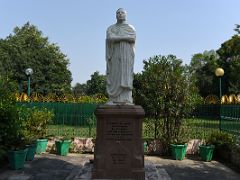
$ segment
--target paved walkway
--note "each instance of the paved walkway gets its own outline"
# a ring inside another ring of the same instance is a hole
[[[25,163],[24,169],[20,170],[11,170],[7,167],[0,170],[0,180],[76,180],[91,179],[92,164],[88,160],[93,158],[93,155],[81,154],[70,154],[65,157],[52,154],[46,154],[44,155],[37,155],[33,161]],[[182,161],[178,161],[167,158],[163,158],[150,156],[145,156],[145,166],[146,180],[155,180],[159,179],[168,180],[212,180],[240,180],[240,175],[229,168],[218,162],[214,161],[208,162],[204,162],[197,158],[193,159],[185,159]]]

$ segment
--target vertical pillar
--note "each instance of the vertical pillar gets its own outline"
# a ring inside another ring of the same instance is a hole
[[[92,178],[100,179],[119,178],[125,178],[143,180],[145,179],[144,162],[144,154],[142,136],[142,123],[145,113],[141,106],[127,105],[117,105],[113,106],[107,105],[103,105],[96,108],[95,114],[97,118],[97,130],[96,145],[94,153],[94,166],[93,171]]]

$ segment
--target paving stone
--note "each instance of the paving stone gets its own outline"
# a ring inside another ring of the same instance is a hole
[[[171,179],[166,170],[161,168],[157,168],[158,179],[161,180],[171,180]]]
[[[6,179],[9,180],[30,180],[31,176],[29,175],[14,175],[8,178]]]
[[[19,170],[10,170],[8,166],[0,170],[0,180],[81,180],[85,179],[86,180],[91,179],[93,164],[89,163],[89,160],[93,158],[93,155],[79,154],[70,154],[66,157],[59,156],[51,154],[45,154],[41,155],[37,155],[34,160],[26,163],[23,169]],[[240,174],[227,167],[220,163],[216,161],[208,162],[204,162],[199,160],[193,159],[185,159],[182,161],[177,161],[170,158],[153,157],[145,156],[145,179],[148,180],[172,180],[170,179],[179,180],[220,180],[218,179],[225,180],[223,179],[232,180],[240,180]]]

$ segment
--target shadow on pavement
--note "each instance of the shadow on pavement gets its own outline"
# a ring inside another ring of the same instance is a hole
[[[40,155],[42,156],[37,157],[32,161],[26,162],[23,169],[17,170],[10,170],[9,166],[4,168],[4,172],[0,173],[0,180],[17,179],[26,180],[24,179],[37,180],[64,180],[68,178],[70,178],[69,177],[73,171],[79,172],[83,166],[83,161],[79,158],[72,159],[74,158],[72,157],[63,157],[59,156],[49,155],[45,158],[44,155]]]
[[[200,160],[202,159],[198,156],[194,155],[195,156],[188,156],[183,160],[182,161],[174,160],[170,157],[162,157],[158,159],[160,160],[155,160],[151,161],[152,158],[148,159],[149,160],[155,164],[157,168],[166,170],[171,179],[182,180],[208,180],[206,179],[213,180],[239,180],[240,178],[240,174],[231,169],[223,164],[216,161],[207,162]]]
[[[62,180],[85,179],[90,179],[91,175],[91,169],[92,165],[89,163],[89,159],[92,159],[92,155],[88,155],[74,154],[67,156],[59,156],[51,154],[45,154],[43,155],[38,155],[33,161],[27,162],[22,170],[11,170],[7,166],[0,174],[0,180],[5,180]],[[145,156],[145,165],[148,164],[148,168],[151,167],[149,164],[154,166],[157,172],[165,172],[173,180],[208,180],[225,180],[223,179],[232,180],[240,180],[240,175],[229,168],[220,163],[216,161],[207,162],[201,161],[199,157],[190,157],[190,156],[182,161],[173,160],[171,157],[161,157]]]

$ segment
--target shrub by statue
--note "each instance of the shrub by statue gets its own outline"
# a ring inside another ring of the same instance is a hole
[[[0,150],[1,148],[0,155],[0,161],[6,155],[6,151],[9,149],[13,148],[13,144],[14,145],[18,146],[21,139],[21,133],[20,128],[21,130],[21,124],[19,124],[18,113],[17,109],[14,95],[12,91],[14,84],[0,77],[0,121]]]
[[[213,132],[207,139],[208,144],[211,144],[215,146],[215,151],[213,157],[216,159],[221,160],[219,161],[230,162],[231,160],[231,152],[236,141],[235,137],[232,135],[226,132],[222,132],[218,131],[220,132]]]
[[[33,108],[31,116],[31,121],[29,125],[30,130],[33,134],[34,132],[38,138],[45,138],[47,134],[47,125],[49,125],[51,123],[54,116],[54,113],[45,108]]]
[[[8,157],[10,164],[11,169],[17,169],[22,168],[25,160],[28,149],[26,146],[31,144],[35,141],[37,137],[46,135],[46,127],[50,120],[52,119],[53,115],[52,113],[45,109],[40,110],[35,108],[32,109],[24,107],[21,107],[16,104],[16,99],[14,93],[16,91],[14,82],[10,82],[5,78],[0,78],[0,124],[0,159],[2,163],[6,159],[8,151]]]
[[[31,120],[28,125],[29,129],[29,131],[36,140],[36,153],[41,154],[39,153],[44,153],[46,150],[48,139],[46,138],[47,134],[47,126],[52,120],[54,116],[54,113],[50,111],[45,108],[40,108],[42,109],[37,108],[33,108],[31,114],[30,120],[31,118]]]
[[[19,106],[18,109],[19,118],[22,123],[22,132],[24,136],[23,137],[26,144],[31,144],[35,142],[37,140],[35,139],[46,137],[47,131],[47,125],[51,122],[54,115],[53,112],[45,108],[39,108],[35,107],[31,108],[28,108],[24,106]]]
[[[184,131],[183,120],[188,114],[192,109],[199,98],[196,92],[196,89],[193,83],[194,82],[193,78],[189,76],[187,67],[182,65],[182,61],[175,56],[171,55],[166,56],[154,56],[148,60],[144,60],[144,69],[142,73],[135,75],[134,84],[134,99],[136,104],[142,105],[145,110],[148,117],[154,119],[154,138],[160,138],[165,148],[163,149],[169,153],[170,143],[174,143],[178,142],[183,143],[187,141],[186,137],[183,137],[187,134]]]
[[[1,161],[3,165],[8,154],[8,158],[10,165],[11,169],[19,169],[23,167],[25,159],[26,159],[27,148],[25,147],[24,138],[24,129],[25,131],[24,124],[25,122],[20,119],[19,117],[19,113],[18,109],[16,105],[15,98],[13,93],[12,88],[13,83],[8,81],[6,77],[6,79],[0,78],[0,120],[1,118],[0,125],[0,147],[1,151],[0,158]]]

